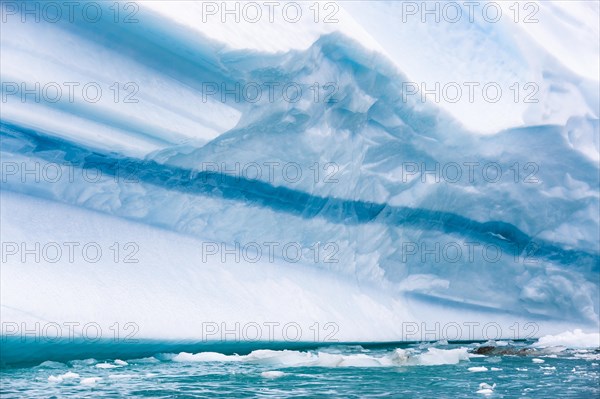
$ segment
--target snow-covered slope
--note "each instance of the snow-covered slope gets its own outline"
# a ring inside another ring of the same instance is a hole
[[[299,322],[303,340],[315,339],[311,324],[335,323],[339,341],[423,340],[436,323],[463,325],[459,339],[522,337],[598,327],[600,259],[599,234],[598,3],[582,2],[565,14],[559,4],[538,3],[536,26],[513,22],[510,8],[493,24],[476,13],[472,23],[465,16],[456,23],[411,16],[403,2],[357,2],[319,3],[319,24],[310,3],[302,3],[302,19],[293,23],[280,18],[224,23],[204,3],[139,1],[134,23],[115,23],[108,4],[103,10],[105,17],[93,24],[80,17],[70,21],[25,23],[3,3],[1,75],[2,83],[2,319],[13,323],[96,321],[108,329],[114,323],[137,322],[140,337],[168,340],[203,338],[203,323]],[[423,98],[413,88],[434,88],[436,83],[493,82],[504,90],[498,103],[464,95],[456,102]],[[81,255],[71,262],[64,245],[96,243],[104,254],[96,263]],[[58,243],[64,254],[56,261],[46,252],[38,263],[21,249]],[[65,92],[59,101],[46,92],[38,100],[24,89],[56,82]],[[472,323],[498,323],[500,334],[465,328]],[[246,253],[222,254],[237,244],[248,251],[263,250],[258,262]],[[103,90],[99,100],[80,89],[92,81]],[[535,102],[524,102],[526,83],[533,84]],[[69,99],[65,81],[80,84]],[[272,259],[264,252],[270,243],[278,244]],[[301,248],[297,256],[280,250],[284,247]],[[519,102],[509,89],[519,82]],[[137,263],[123,262],[134,250]],[[334,10],[337,22],[323,21]]]

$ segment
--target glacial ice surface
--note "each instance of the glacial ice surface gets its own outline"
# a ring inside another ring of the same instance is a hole
[[[0,124],[2,162],[19,166],[18,172],[2,168],[1,226],[3,242],[100,242],[105,249],[116,243],[136,242],[140,263],[123,265],[106,258],[95,264],[22,264],[18,255],[3,259],[1,289],[3,319],[21,322],[94,320],[105,326],[134,320],[140,325],[139,338],[198,339],[204,322],[297,322],[307,329],[315,321],[336,323],[340,341],[421,340],[422,335],[406,336],[405,323],[499,322],[502,338],[512,338],[515,323],[538,323],[533,335],[556,334],[570,328],[597,329],[599,324],[599,240],[598,3],[584,2],[565,16],[561,7],[541,4],[540,26],[524,27],[505,22],[430,26],[393,23],[396,3],[341,2],[340,24],[237,24],[234,30],[194,23],[200,11],[190,2],[139,2],[139,24],[114,26],[110,21],[24,24],[14,17],[3,22],[1,72],[4,100]],[[539,103],[529,104],[514,101],[434,104],[405,94],[406,81],[536,81],[539,85]],[[200,249],[205,242],[295,242],[307,249],[316,243],[337,243],[337,262],[314,261],[304,252],[299,262],[201,262]],[[139,103],[115,103],[110,95],[93,104],[78,96],[74,101],[24,101],[6,93],[5,82],[59,82],[73,80],[98,82],[107,94],[113,82],[137,82]],[[299,101],[223,101],[219,93],[206,97],[204,82],[241,83],[270,81],[298,82],[306,95]],[[418,255],[406,256],[406,243],[457,244],[464,250],[470,242],[501,248],[504,256],[494,263],[462,257],[456,262],[424,260]],[[437,181],[426,173],[407,173],[407,166],[463,164],[467,162],[494,163],[505,173],[495,182],[464,176],[456,182]],[[201,165],[244,164],[297,164],[304,173],[294,182],[281,173],[248,177],[221,170],[213,174]],[[35,167],[62,165],[65,178],[55,182],[25,179],[19,171]],[[336,92],[328,101],[314,101],[307,94],[313,82],[336,82]],[[560,34],[541,30],[546,20],[558,23]],[[85,178],[87,170],[101,171],[97,182]],[[315,162],[322,170],[318,180],[312,173]],[[489,338],[479,329],[471,339]],[[581,25],[566,23],[565,18],[577,18]],[[581,56],[590,62],[572,62]],[[129,179],[117,178],[123,170]]]

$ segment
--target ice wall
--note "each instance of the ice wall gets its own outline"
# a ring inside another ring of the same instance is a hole
[[[114,23],[109,7],[94,25],[79,16],[72,21],[26,23],[3,2],[2,55],[2,289],[3,319],[20,322],[97,320],[105,326],[136,321],[141,338],[198,339],[205,333],[203,322],[299,322],[308,341],[311,322],[336,323],[338,339],[347,341],[420,340],[423,336],[407,336],[406,323],[499,323],[504,338],[514,335],[514,323],[537,325],[523,334],[557,333],[569,327],[598,328],[599,275],[598,78],[571,57],[598,58],[598,43],[589,37],[597,30],[597,6],[575,13],[582,27],[563,26],[560,10],[543,5],[536,28],[503,20],[496,24],[481,20],[434,24],[408,18],[407,23],[393,24],[407,12],[402,3],[340,2],[337,24],[274,22],[223,24],[214,19],[202,24],[202,4],[140,2],[132,24]],[[536,82],[537,103],[515,102],[511,93],[497,103],[430,101],[413,92],[413,83],[495,81],[505,88],[515,82]],[[97,241],[106,255],[98,262],[22,258],[22,251],[5,243],[34,244]],[[214,243],[227,246],[274,243],[302,248],[298,256],[279,253],[257,261],[206,253]],[[80,81],[72,99],[65,94],[56,102],[24,92],[24,88]],[[267,83],[291,84],[300,97],[277,90],[254,101],[234,88]],[[88,82],[101,86],[103,95],[96,101],[79,89]],[[588,37],[576,52],[563,44],[570,37]],[[135,263],[122,263],[130,248],[136,248]],[[539,30],[553,23],[563,36]],[[460,335],[462,339],[487,337],[480,329],[475,336]],[[115,262],[113,243],[122,251]]]

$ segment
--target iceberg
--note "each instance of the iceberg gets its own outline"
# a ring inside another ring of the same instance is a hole
[[[404,2],[358,2],[294,3],[303,19],[277,14],[223,25],[223,2],[141,2],[116,3],[130,23],[120,23],[110,3],[94,3],[103,16],[91,24],[85,13],[39,7],[40,20],[32,23],[19,2],[2,2],[2,110],[0,124],[2,168],[1,208],[2,256],[0,291],[2,313],[3,363],[23,359],[23,348],[43,348],[42,360],[49,360],[67,340],[72,351],[94,355],[106,340],[105,351],[151,355],[167,345],[183,353],[182,345],[245,344],[308,343],[526,339],[559,334],[567,330],[597,331],[600,326],[599,159],[598,3],[584,2],[566,10],[556,3],[537,3],[539,24],[516,24],[503,4],[504,18],[493,24],[477,11],[453,24],[425,20]],[[486,85],[503,93],[491,102]]]

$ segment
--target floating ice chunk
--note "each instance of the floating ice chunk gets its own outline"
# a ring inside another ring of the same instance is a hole
[[[433,348],[429,348],[427,352],[421,354],[416,357],[418,364],[425,365],[433,365],[456,364],[463,360],[469,360],[469,354],[467,348],[461,348],[446,350]]]
[[[339,367],[377,367],[389,365],[390,360],[385,357],[375,357],[364,354],[345,355],[331,354],[319,352],[318,357],[318,366]]]
[[[397,364],[404,364],[408,362],[409,356],[407,351],[403,349],[397,348],[397,350],[396,348],[391,356],[392,363],[393,362]]]
[[[261,377],[270,379],[277,378],[284,376],[287,373],[285,373],[281,371],[266,371],[261,373]]]
[[[116,380],[117,379],[126,379],[136,377],[135,375],[131,374],[112,374],[107,377],[110,379]]]
[[[600,333],[584,333],[581,329],[576,329],[573,331],[568,331],[555,335],[547,335],[541,338],[531,346],[544,348],[551,347],[561,346],[574,349],[581,348],[600,348]]]
[[[61,376],[64,379],[73,379],[80,378],[80,376],[78,373],[70,372],[71,371],[67,372]]]
[[[600,360],[600,353],[586,352],[582,353],[575,353],[573,356],[576,358],[588,360]]]
[[[119,359],[116,359],[114,362],[115,365],[122,366],[127,366],[128,364],[127,362]]]
[[[102,380],[102,378],[100,377],[86,377],[88,378],[83,378],[80,382],[81,385],[94,385],[98,382]]]
[[[538,358],[534,358],[532,359],[533,363],[544,363],[546,362],[542,359]]]
[[[100,363],[95,366],[96,368],[105,369],[109,369],[116,368],[119,366],[112,364],[108,363],[104,362],[106,363]]]
[[[68,379],[73,379],[80,378],[79,374],[70,371],[58,376],[51,375],[48,377],[48,381],[54,383],[60,383]]]
[[[188,353],[186,352],[182,352],[172,358],[172,361],[179,362],[215,362],[236,361],[240,361],[241,357],[237,355],[227,355],[215,352],[202,352],[194,354]]]
[[[488,371],[488,368],[484,366],[477,366],[475,367],[470,367],[469,366],[468,371],[473,372],[484,372]]]
[[[477,393],[487,395],[488,395],[492,394],[496,386],[496,384],[490,385],[486,383],[480,383],[479,386],[479,390],[475,392]]]
[[[294,367],[296,366],[311,365],[316,365],[326,367],[337,367],[344,359],[344,355],[337,355],[320,352],[316,354],[316,355],[310,352],[303,352],[291,350],[285,350],[281,351],[273,350],[255,350],[248,355],[243,357],[244,361],[266,364],[277,364]]]
[[[336,353],[320,352],[306,352],[290,350],[256,350],[247,355],[229,355],[213,352],[204,352],[193,354],[182,352],[168,359],[177,362],[246,362],[291,367],[313,366],[326,367],[394,367],[400,365],[425,365],[429,366],[434,365],[456,364],[464,360],[468,360],[470,356],[467,348],[460,348],[447,350],[431,348],[424,352],[412,355],[409,350],[397,349],[380,357],[362,353],[360,354],[344,355]]]

